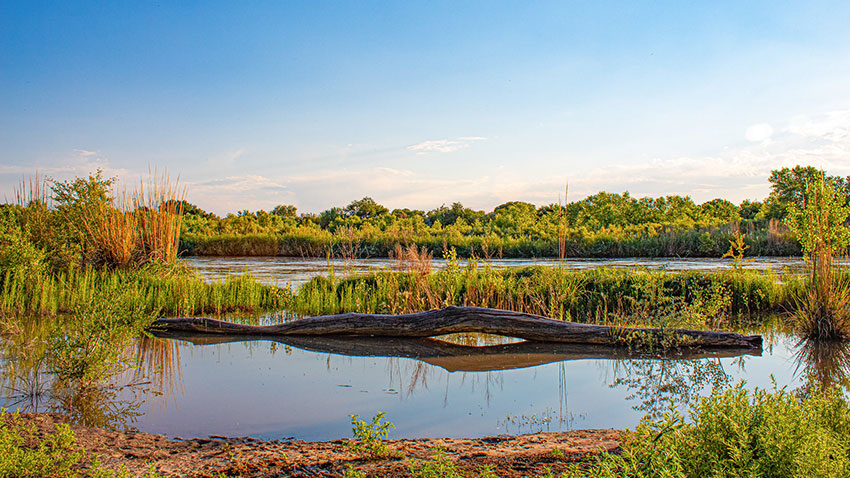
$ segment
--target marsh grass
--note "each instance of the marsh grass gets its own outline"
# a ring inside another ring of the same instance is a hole
[[[560,268],[538,267],[496,269],[471,261],[463,268],[449,260],[447,268],[426,274],[407,272],[380,271],[360,276],[315,278],[300,287],[291,304],[292,310],[309,316],[354,311],[372,313],[409,313],[455,305],[490,307],[529,313],[561,320],[625,325],[633,323],[662,326],[691,325],[706,328],[730,327],[741,317],[783,310],[791,304],[791,293],[801,288],[802,279],[790,277],[781,282],[774,276],[749,271],[708,273],[702,272],[670,273],[641,270],[602,269],[586,270],[569,270]]]
[[[230,276],[221,280],[208,282],[188,272],[176,273],[170,268],[160,269],[153,265],[135,270],[105,270],[90,267],[43,274],[34,276],[21,271],[7,270],[0,275],[0,315],[21,314],[51,315],[74,312],[75,308],[97,295],[102,297],[117,296],[129,290],[133,303],[149,313],[174,316],[181,315],[219,314],[232,311],[251,311],[274,310],[285,308],[289,301],[289,290],[261,284],[249,275]]]
[[[16,203],[10,213],[14,216],[14,224],[27,241],[51,256],[62,267],[85,265],[104,266],[115,268],[131,268],[150,263],[174,264],[177,258],[185,192],[179,185],[179,181],[172,181],[167,174],[157,175],[152,171],[147,180],[141,179],[136,189],[130,192],[117,190],[115,178],[103,178],[100,170],[86,178],[77,178],[72,181],[45,180],[37,176],[21,183],[15,194]]]

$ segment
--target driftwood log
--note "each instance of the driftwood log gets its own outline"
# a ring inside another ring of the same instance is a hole
[[[559,321],[535,315],[489,308],[451,306],[443,309],[400,315],[349,313],[304,318],[276,325],[262,326],[246,325],[206,318],[174,318],[157,320],[151,328],[157,331],[182,332],[228,335],[273,336],[316,336],[341,335],[420,338],[471,332],[494,334],[534,341],[579,344],[653,346],[659,344],[665,347],[710,347],[761,348],[763,338],[759,335],[747,336],[737,333],[675,329],[615,327]]]
[[[508,370],[566,361],[596,359],[608,360],[651,359],[687,360],[710,358],[734,357],[744,355],[760,355],[762,350],[749,347],[741,348],[690,348],[653,351],[601,345],[527,341],[497,345],[479,346],[464,345],[431,338],[401,338],[346,336],[282,336],[214,335],[191,332],[153,332],[156,337],[183,340],[198,345],[210,345],[259,340],[266,340],[313,352],[359,357],[396,357],[414,359],[439,367],[451,372],[460,371],[470,372]]]

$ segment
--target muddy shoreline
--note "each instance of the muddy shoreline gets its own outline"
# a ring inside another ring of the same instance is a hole
[[[97,456],[103,466],[117,469],[123,467],[133,476],[148,476],[151,471],[170,477],[215,477],[221,473],[245,478],[282,476],[299,477],[341,477],[349,467],[373,477],[394,476],[409,476],[410,464],[432,459],[439,450],[462,471],[472,472],[488,466],[502,478],[541,476],[549,470],[556,473],[567,463],[583,459],[589,454],[604,451],[617,451],[621,432],[614,430],[580,430],[568,432],[551,432],[514,436],[501,436],[472,439],[433,438],[387,440],[388,447],[399,457],[381,460],[365,460],[349,448],[347,439],[322,442],[286,441],[265,441],[260,439],[217,436],[187,439],[170,439],[162,435],[137,432],[116,432],[68,423],[77,438],[78,446]],[[20,414],[21,420],[35,427],[39,435],[54,432],[56,423],[67,423],[65,416],[58,414]]]

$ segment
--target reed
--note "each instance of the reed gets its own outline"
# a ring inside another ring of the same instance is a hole
[[[179,186],[178,181],[172,182],[166,174],[157,177],[152,172],[147,181],[141,180],[138,188],[131,193],[116,191],[114,178],[102,178],[102,173],[98,171],[87,178],[77,178],[72,181],[43,181],[36,177],[28,181],[23,181],[16,192],[17,228],[30,242],[55,259],[59,268],[86,264],[116,268],[131,268],[150,263],[174,264],[178,254],[184,193]]]
[[[139,239],[140,251],[144,262],[174,263],[177,257],[185,196],[185,189],[179,187],[179,179],[173,183],[165,172],[158,178],[155,172],[150,175],[147,185],[141,179],[138,188],[132,195],[136,222],[136,233]]]
[[[96,296],[107,297],[111,294],[117,295],[129,290],[133,299],[132,303],[147,312],[162,315],[189,315],[220,314],[233,311],[253,311],[278,310],[287,307],[290,294],[288,290],[261,284],[248,275],[232,276],[216,281],[208,282],[191,274],[163,274],[149,268],[138,270],[107,270],[87,267],[38,276],[7,270],[0,277],[0,314],[7,315],[26,314],[53,315],[73,312],[75,308]]]
[[[365,275],[346,277],[318,277],[303,285],[292,299],[291,311],[311,315],[339,313],[352,311],[374,313],[408,313],[454,305],[490,307],[536,314],[562,320],[605,323],[626,323],[631,322],[667,325],[687,324],[709,328],[732,325],[738,318],[783,310],[791,305],[793,293],[801,288],[801,279],[790,277],[781,282],[774,276],[748,271],[707,273],[703,272],[669,273],[644,270],[599,269],[591,270],[574,270],[546,267],[496,269],[478,266],[473,260],[466,268],[452,267],[429,273],[382,271]]]
[[[365,257],[389,257],[398,245],[416,245],[434,255],[439,255],[444,247],[455,248],[460,257],[509,258],[549,257],[557,258],[580,257],[614,258],[619,257],[721,257],[729,249],[729,240],[736,236],[724,228],[695,229],[689,230],[651,226],[629,227],[612,227],[594,231],[578,228],[567,228],[563,221],[553,232],[522,236],[502,235],[484,230],[455,235],[439,231],[427,231],[417,235],[391,230],[377,232],[355,230],[337,234],[321,229],[300,226],[284,231],[201,233],[189,231],[181,236],[180,249],[186,255],[223,256],[260,256],[325,257],[330,249],[338,256]],[[765,230],[754,230],[746,235],[747,256],[792,256],[801,254],[800,246],[789,233],[769,233]]]

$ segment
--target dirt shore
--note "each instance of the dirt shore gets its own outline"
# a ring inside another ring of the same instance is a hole
[[[103,465],[110,468],[124,467],[134,476],[147,476],[151,470],[168,477],[218,477],[222,472],[225,476],[256,477],[341,477],[349,466],[371,477],[410,476],[410,465],[419,461],[432,459],[439,450],[461,470],[474,471],[488,465],[502,478],[542,476],[550,469],[556,473],[568,462],[582,459],[590,453],[615,450],[619,444],[620,432],[613,430],[583,430],[561,433],[539,433],[512,437],[504,436],[470,439],[431,438],[388,440],[387,445],[399,458],[369,461],[354,453],[347,444],[352,440],[337,440],[325,442],[281,441],[263,441],[258,439],[214,436],[181,440],[153,434],[134,432],[116,432],[70,424],[77,437],[78,445],[98,457]],[[21,419],[35,426],[39,433],[51,433],[57,423],[65,423],[65,417],[57,414],[21,414]]]

